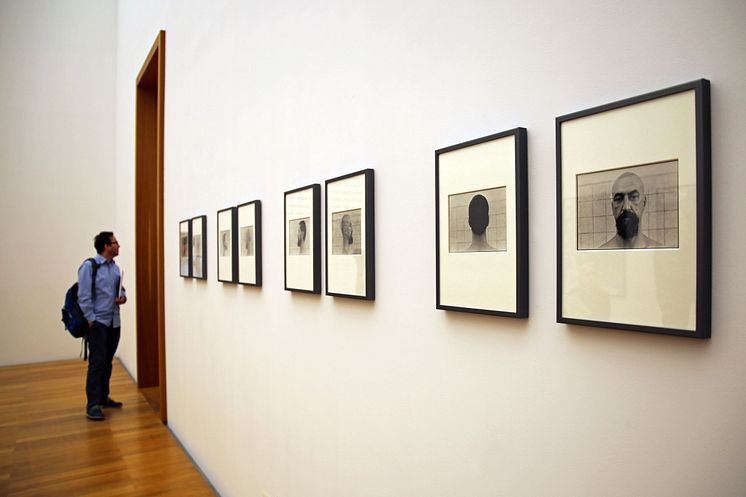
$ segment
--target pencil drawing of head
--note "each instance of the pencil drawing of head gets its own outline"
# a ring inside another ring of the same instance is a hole
[[[487,241],[486,230],[489,223],[489,204],[484,195],[476,194],[469,203],[468,214],[468,222],[472,232],[472,242],[469,251],[488,251],[493,249]]]
[[[648,237],[639,230],[647,202],[643,180],[636,174],[631,172],[624,172],[613,182],[611,190],[611,205],[617,233],[600,248],[648,248],[660,246],[659,242]]]
[[[340,223],[340,227],[342,235],[343,247],[343,253],[350,253],[351,247],[353,243],[353,226],[349,215],[345,214],[342,218]]]

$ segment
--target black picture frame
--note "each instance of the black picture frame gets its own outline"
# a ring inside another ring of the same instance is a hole
[[[298,188],[285,192],[284,197],[284,287],[286,291],[293,291],[317,294],[321,294],[321,186],[317,183]]]
[[[191,240],[192,236],[191,232],[192,228],[191,224],[191,220],[183,220],[179,222],[179,260],[180,264],[179,273],[180,277],[187,278],[192,277],[191,267],[192,255]]]
[[[238,242],[236,234],[238,230],[237,207],[228,207],[217,212],[216,245],[217,271],[216,270],[217,281],[225,283],[236,283],[238,280],[238,266],[237,262]]]
[[[705,339],[711,337],[711,167],[710,82],[701,79],[562,116],[556,118],[557,180],[557,322],[562,323]],[[604,215],[611,231],[604,236]]]
[[[201,215],[191,219],[190,239],[189,247],[190,253],[190,266],[191,276],[196,279],[207,280],[207,215]]]
[[[326,295],[366,300],[375,300],[375,232],[374,169],[366,169],[330,179],[325,182],[325,250],[326,254],[325,281]]]
[[[239,284],[258,287],[262,286],[262,213],[260,200],[254,200],[236,206],[236,228],[234,232],[236,236],[236,280]]]
[[[435,155],[436,267],[436,309],[518,318],[527,318],[529,313],[528,181],[527,166],[527,133],[525,128],[519,127],[436,150]]]

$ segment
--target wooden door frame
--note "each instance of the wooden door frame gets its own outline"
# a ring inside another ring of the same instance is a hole
[[[139,387],[154,386],[155,378],[151,371],[154,365],[143,361],[151,361],[157,356],[157,377],[160,394],[160,415],[163,425],[167,423],[164,280],[164,124],[165,66],[165,31],[161,30],[158,34],[136,79],[136,101],[135,138],[136,142],[135,161],[135,213],[136,235],[138,224],[150,221],[155,223],[155,239],[144,245],[148,251],[147,257],[154,264],[146,269],[138,269],[137,280],[139,284],[155,277],[155,296],[156,330],[143,329],[138,318],[137,333],[138,383]],[[155,193],[155,212],[145,212],[138,208],[138,196],[144,194],[143,181],[155,181],[155,187],[148,190]],[[142,306],[138,300],[138,317]],[[153,348],[157,348],[157,355],[152,354]],[[154,169],[146,170],[149,166]]]

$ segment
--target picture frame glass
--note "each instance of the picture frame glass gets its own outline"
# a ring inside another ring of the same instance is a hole
[[[439,306],[472,310],[517,313],[516,283],[517,279],[516,214],[516,135],[508,135],[438,154],[438,182]]]
[[[310,291],[314,291],[314,259],[318,256],[314,252],[314,189],[310,187],[305,189],[285,194],[285,252],[286,274],[286,288]]]
[[[256,206],[253,202],[239,206],[237,214],[238,216],[238,270],[240,283],[256,284],[257,279],[256,266],[258,227],[256,220]]]
[[[189,268],[190,264],[189,255],[189,246],[190,242],[189,235],[189,221],[182,221],[179,225],[180,236],[179,239],[179,248],[180,276],[185,277],[190,277]]]
[[[561,314],[563,318],[692,332],[696,329],[697,277],[697,152],[696,143],[697,127],[695,90],[691,89],[565,121],[560,124],[561,140],[562,229],[561,250]]]
[[[366,228],[366,175],[362,173],[327,183],[326,245],[327,249],[327,293],[366,297]]]
[[[233,217],[233,209],[227,209],[218,212],[218,230],[217,234],[218,238],[217,256],[218,262],[218,281],[233,282],[233,235],[232,229]]]
[[[192,220],[192,238],[191,242],[192,246],[192,276],[201,279],[205,278],[204,269],[204,240],[203,217],[199,217]]]

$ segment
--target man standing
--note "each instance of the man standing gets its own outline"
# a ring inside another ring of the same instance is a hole
[[[109,397],[109,383],[112,371],[112,361],[120,339],[120,317],[119,306],[127,301],[124,288],[120,289],[121,272],[113,259],[119,254],[119,243],[112,232],[101,232],[93,239],[97,254],[94,259],[97,266],[95,284],[92,290],[93,265],[90,260],[85,261],[78,270],[78,301],[81,309],[89,324],[88,338],[89,358],[86,386],[87,403],[86,410],[87,417],[92,420],[104,420],[103,409],[108,407],[121,408],[123,403],[115,401]]]
[[[617,231],[616,235],[599,247],[605,249],[652,248],[661,246],[661,244],[640,232],[640,225],[647,201],[643,182],[639,176],[630,172],[624,172],[613,182],[611,203]]]

